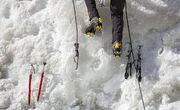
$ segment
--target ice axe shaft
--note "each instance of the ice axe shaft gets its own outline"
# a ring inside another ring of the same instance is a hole
[[[32,73],[30,73],[29,78],[29,82],[28,95],[28,103],[30,107],[31,101],[31,87],[32,77]]]
[[[44,64],[43,69],[41,76],[40,82],[39,85],[38,94],[37,101],[39,101],[41,93],[42,86],[44,77],[44,68],[46,64],[46,62],[43,62],[43,66]]]
[[[42,85],[44,77],[44,72],[42,72],[41,77],[40,83],[39,86],[38,95],[37,100],[38,102],[41,94]]]

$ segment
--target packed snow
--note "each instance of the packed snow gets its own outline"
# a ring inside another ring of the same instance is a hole
[[[0,0],[0,88],[0,110],[25,110],[29,109],[42,110],[143,110],[137,80],[133,77],[127,80],[124,79],[124,75],[127,58],[128,42],[129,42],[126,23],[124,29],[123,50],[123,54],[121,58],[116,58],[112,55],[111,42],[111,19],[109,7],[110,0],[105,0],[105,7],[98,7],[100,15],[102,16],[104,22],[102,35],[97,35],[92,38],[88,38],[83,32],[85,27],[88,26],[89,20],[87,11],[84,0],[75,0],[78,20],[79,37],[80,49],[79,47],[80,57],[79,68],[75,71],[75,65],[73,58],[75,54],[74,47],[76,33],[75,28],[72,0]],[[142,52],[142,72],[143,78],[141,84],[146,110],[180,110],[180,0],[127,0],[129,21],[132,34],[133,46],[135,53],[137,53],[137,45],[143,45]],[[32,63],[36,70],[32,80],[32,91],[31,106],[28,105],[28,86],[29,76],[31,68]],[[45,77],[43,84],[42,92],[39,103],[36,101],[41,73],[43,68],[43,62],[47,62],[45,69]]]

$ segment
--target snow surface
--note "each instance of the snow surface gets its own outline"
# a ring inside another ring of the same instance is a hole
[[[92,38],[88,38],[83,34],[83,30],[89,24],[87,11],[84,0],[76,0],[76,4],[78,17],[78,21],[80,49],[80,56],[79,69],[75,72],[75,64],[73,60],[74,55],[75,29],[72,0],[0,0],[0,87],[0,109],[15,110],[29,110],[36,106],[35,110],[143,110],[137,82],[134,78],[128,80],[124,80],[125,65],[127,60],[126,56],[128,47],[127,44],[128,40],[127,27],[124,28],[124,48],[123,46],[124,54],[120,59],[112,57],[111,48],[111,27],[110,12],[108,7],[99,8],[100,14],[104,20],[102,35]],[[133,35],[133,43],[135,51],[138,44],[143,44],[143,66],[142,72],[143,74],[143,79],[141,84],[146,108],[146,110],[180,110],[180,0],[127,0],[130,25]],[[31,107],[28,107],[28,78],[30,70],[30,64],[35,64],[36,74],[33,74],[33,81],[32,85],[33,89],[32,103]],[[42,94],[39,102],[36,101],[39,82],[42,69],[42,64],[45,60],[47,63],[45,70],[45,79],[43,85]]]

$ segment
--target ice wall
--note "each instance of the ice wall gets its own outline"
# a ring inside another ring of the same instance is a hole
[[[30,70],[30,64],[35,64],[36,74],[33,75],[33,81],[32,85],[33,89],[32,106],[28,109],[32,109],[34,105],[36,110],[123,110],[142,110],[142,106],[137,83],[134,78],[128,80],[124,80],[124,70],[127,59],[126,57],[128,37],[126,25],[124,29],[124,37],[123,56],[119,59],[113,57],[111,51],[111,27],[110,13],[108,5],[102,8],[98,7],[100,14],[104,21],[102,35],[98,35],[93,38],[88,38],[83,34],[84,28],[89,24],[87,11],[84,0],[76,0],[76,4],[78,20],[80,51],[79,71],[75,71],[75,64],[73,60],[74,55],[75,29],[72,0],[0,0],[0,6],[0,81],[0,109],[17,110],[28,108],[27,100],[28,86],[28,77]],[[143,44],[143,73],[142,90],[147,110],[177,110],[180,106],[179,102],[180,98],[180,76],[179,72],[180,58],[180,0],[127,0],[128,12],[133,39],[134,50],[138,44]],[[42,64],[44,61],[48,63],[45,69],[45,79],[43,84],[42,95],[39,102],[36,102],[38,86],[42,69]]]

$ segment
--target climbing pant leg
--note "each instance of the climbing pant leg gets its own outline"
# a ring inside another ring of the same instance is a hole
[[[112,38],[113,36],[112,41],[113,44],[115,41],[122,42],[123,32],[123,24],[124,26],[123,19],[123,12],[125,0],[111,0],[110,8],[111,12],[112,24]]]
[[[98,17],[99,18],[100,17],[98,11],[96,7],[96,3],[95,0],[85,0],[86,5],[88,10],[88,15],[89,13],[90,20],[94,17]]]

